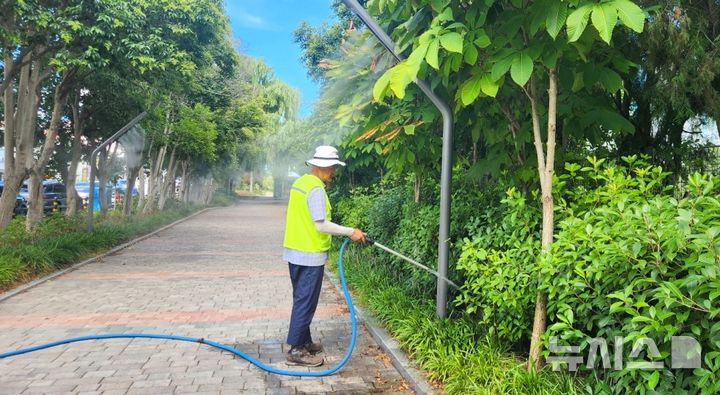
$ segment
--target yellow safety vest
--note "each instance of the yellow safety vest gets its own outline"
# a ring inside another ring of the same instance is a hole
[[[331,235],[317,231],[307,203],[307,194],[313,189],[317,187],[322,188],[324,193],[324,184],[319,178],[311,174],[306,174],[296,180],[293,184],[290,191],[284,240],[284,247],[304,252],[324,252],[329,250],[331,245]],[[326,205],[326,220],[331,221],[331,205],[325,193]]]

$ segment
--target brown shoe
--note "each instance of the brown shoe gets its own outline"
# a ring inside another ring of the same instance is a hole
[[[322,357],[313,355],[309,352],[303,347],[293,347],[288,352],[286,356],[286,364],[292,366],[296,366],[317,367],[323,365],[324,361]]]
[[[310,354],[314,355],[320,353],[324,351],[323,346],[319,343],[309,342],[311,343],[307,343],[304,347]]]

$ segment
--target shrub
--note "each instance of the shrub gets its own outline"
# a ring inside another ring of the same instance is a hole
[[[495,336],[503,342],[513,344],[527,337],[531,329],[532,317],[531,308],[535,299],[537,284],[536,277],[533,273],[537,272],[536,259],[540,251],[540,225],[541,215],[538,207],[527,203],[525,198],[512,187],[498,206],[492,207],[470,221],[469,227],[474,229],[472,239],[465,238],[457,267],[466,277],[461,294],[455,299],[455,303],[463,307],[467,313],[475,314],[480,324],[484,326],[489,334]]]
[[[470,223],[473,235],[464,242],[458,267],[466,276],[462,294],[455,301],[468,312],[476,313],[478,321],[499,341],[508,346],[527,340],[537,286],[548,293],[548,328],[545,339],[547,345],[551,336],[559,337],[561,345],[579,345],[586,356],[591,338],[601,337],[612,347],[615,336],[622,336],[629,345],[639,338],[647,337],[657,342],[664,370],[600,370],[587,377],[589,391],[605,393],[685,391],[710,394],[720,392],[720,309],[715,301],[720,295],[720,204],[717,197],[720,191],[720,179],[695,174],[688,179],[682,191],[668,188],[668,174],[636,157],[628,157],[619,165],[589,158],[589,166],[567,164],[564,173],[556,178],[556,233],[551,253],[541,257],[539,243],[541,214],[537,203],[527,203],[522,195],[510,188],[500,205],[490,205]],[[703,349],[703,367],[693,370],[670,370],[671,336],[693,336]],[[626,346],[621,360],[626,361],[633,347]],[[649,359],[646,350],[639,358]]]
[[[367,249],[352,247],[345,250],[344,267],[348,283],[355,291],[360,303],[367,305],[378,319],[427,373],[431,380],[442,383],[444,390],[450,394],[486,393],[521,394],[569,394],[580,393],[577,380],[566,374],[556,374],[546,370],[528,372],[523,361],[510,354],[500,345],[485,337],[483,328],[469,316],[459,315],[452,319],[439,320],[435,318],[434,304],[425,296],[413,296],[411,284],[393,281],[392,269],[386,266],[373,264]]]
[[[430,267],[436,267],[438,247],[439,215],[437,183],[434,179],[423,180],[422,203],[413,202],[413,178],[397,179],[390,178],[373,187],[367,188],[357,188],[345,197],[340,197],[335,206],[336,219],[343,224],[362,228],[375,240],[416,260]],[[436,279],[431,275],[391,255],[381,252],[372,255],[374,263],[390,267],[393,280],[409,284],[412,293],[427,295],[434,294]],[[463,239],[468,233],[468,227],[461,225],[470,212],[474,212],[488,200],[489,193],[480,191],[474,188],[457,188],[454,193],[454,202],[452,212],[451,240]],[[451,262],[459,253],[459,249],[451,243]],[[449,277],[453,278],[452,266]]]
[[[369,192],[368,188],[358,188],[350,192],[349,196],[341,198],[334,204],[333,213],[333,221],[340,223],[346,226],[367,230],[369,223],[370,223],[368,213],[372,206],[375,195]]]
[[[645,166],[628,157],[629,167],[608,166],[570,167],[565,181],[572,183],[583,182],[595,186],[588,190],[575,188],[564,191],[571,205],[560,222],[551,254],[540,261],[543,275],[542,289],[548,291],[548,318],[555,322],[549,326],[546,336],[555,336],[568,344],[581,345],[586,352],[590,338],[599,337],[611,341],[617,336],[623,336],[628,345],[643,337],[651,338],[658,346],[665,370],[601,370],[593,389],[600,391],[612,389],[616,392],[648,392],[670,393],[680,390],[709,394],[720,392],[720,308],[714,300],[720,295],[720,205],[717,197],[720,192],[720,179],[693,175],[688,180],[686,194],[680,199],[674,198],[671,192],[659,193],[667,174],[655,167]],[[701,344],[704,359],[702,368],[693,370],[670,370],[671,336],[691,336]],[[626,362],[632,347],[627,346],[622,359]],[[647,361],[653,359],[645,352],[639,356]]]

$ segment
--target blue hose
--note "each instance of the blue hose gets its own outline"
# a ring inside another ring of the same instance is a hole
[[[351,338],[349,346],[343,359],[336,365],[328,370],[305,372],[279,369],[269,366],[245,353],[230,346],[205,339],[182,336],[143,333],[102,334],[77,337],[44,344],[8,352],[0,353],[1,359],[70,343],[92,340],[123,338],[137,338],[164,339],[205,344],[234,354],[246,360],[261,369],[271,373],[290,376],[313,377],[319,377],[331,375],[344,366],[350,358],[356,342],[357,332],[357,322],[351,297],[348,291],[343,269],[343,251],[350,240],[346,239],[341,246],[338,259],[338,270],[342,288],[349,311],[351,322]]]

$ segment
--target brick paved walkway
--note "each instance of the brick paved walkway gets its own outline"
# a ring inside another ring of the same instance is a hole
[[[99,262],[90,264],[0,303],[0,352],[70,337],[102,333],[147,332],[207,338],[226,344],[238,344],[238,348],[276,367],[290,369],[284,363],[284,345],[291,301],[291,290],[286,264],[280,261],[285,205],[255,203],[208,211],[158,234]],[[301,378],[271,375],[230,354],[200,344],[146,339],[119,339],[76,343],[0,360],[0,394],[61,393],[143,394],[178,393],[320,394],[325,393],[409,393],[399,374],[361,325],[357,347],[347,366],[334,375],[322,378]],[[312,331],[325,346],[326,368],[342,359],[349,337],[347,310],[340,294],[326,280]]]

